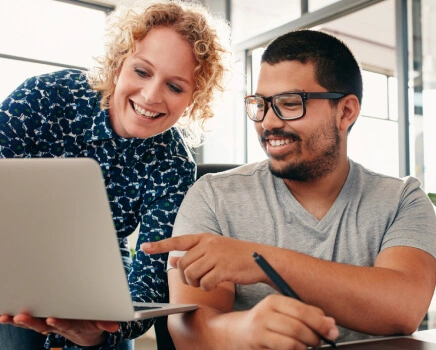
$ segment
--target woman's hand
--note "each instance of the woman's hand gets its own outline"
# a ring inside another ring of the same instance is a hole
[[[48,318],[37,318],[24,314],[19,314],[15,316],[0,315],[0,324],[9,324],[23,328],[30,329],[43,334],[56,333],[62,336],[76,344],[82,346],[91,346],[100,344],[105,341],[105,331],[110,333],[118,331],[119,326],[118,322],[108,321],[69,320],[68,319]]]

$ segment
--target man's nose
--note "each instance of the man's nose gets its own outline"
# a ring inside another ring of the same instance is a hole
[[[262,128],[266,130],[270,130],[274,129],[281,128],[285,125],[285,122],[277,116],[271,105],[271,103],[269,103],[264,107],[268,109],[267,110],[264,118],[262,122]]]

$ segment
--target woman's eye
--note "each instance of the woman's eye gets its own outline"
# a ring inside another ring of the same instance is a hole
[[[173,84],[168,84],[170,90],[177,93],[181,93],[183,90],[177,86]]]
[[[148,76],[148,73],[146,71],[136,68],[134,70],[138,76],[143,77],[144,77]]]

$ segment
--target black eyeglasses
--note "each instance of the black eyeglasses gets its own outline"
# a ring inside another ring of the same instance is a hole
[[[257,122],[263,120],[268,110],[268,103],[270,103],[273,110],[278,117],[283,120],[291,120],[300,118],[304,116],[306,112],[306,101],[310,99],[339,99],[347,95],[343,93],[329,92],[288,92],[284,93],[281,93],[267,97],[252,95],[245,97],[245,105],[248,117],[252,120]]]

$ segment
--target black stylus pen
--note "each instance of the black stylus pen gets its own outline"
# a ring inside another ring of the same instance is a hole
[[[292,289],[286,282],[270,264],[260,255],[255,252],[254,251],[253,256],[255,261],[276,286],[283,295],[296,299],[301,301],[302,300]],[[336,348],[337,346],[335,342],[327,339],[322,336],[318,334],[319,337],[326,343]]]

